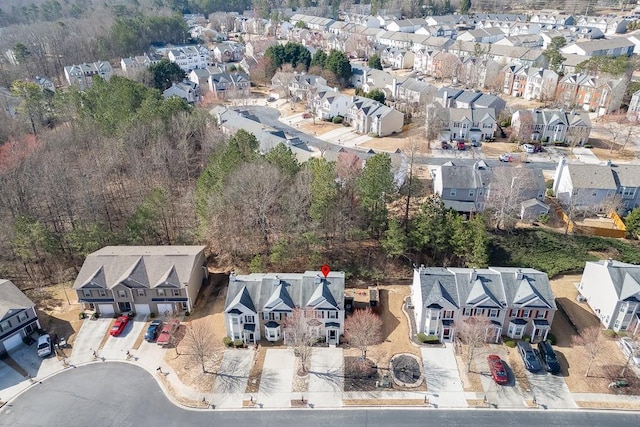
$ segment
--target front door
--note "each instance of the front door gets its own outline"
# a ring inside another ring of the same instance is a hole
[[[120,312],[127,312],[131,311],[131,303],[129,302],[118,302],[118,307]]]
[[[443,341],[449,341],[451,338],[451,329],[449,328],[443,328],[443,333],[442,337]]]
[[[329,329],[328,332],[329,337],[328,339],[329,343],[335,343],[336,341],[337,335],[337,331],[334,329]]]

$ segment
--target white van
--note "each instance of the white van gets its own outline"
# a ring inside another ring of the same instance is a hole
[[[49,334],[41,335],[38,339],[37,352],[39,357],[46,357],[50,355],[52,353],[51,338]]]

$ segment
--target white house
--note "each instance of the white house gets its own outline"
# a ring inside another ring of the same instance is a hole
[[[586,302],[590,306],[606,329],[612,329],[616,332],[628,331],[634,334],[640,331],[640,266],[612,260],[603,260],[596,262],[586,262],[582,277],[577,289],[586,298]]]
[[[546,274],[535,269],[507,267],[491,267],[483,269],[428,267],[422,266],[414,271],[411,296],[417,330],[428,335],[437,336],[442,342],[452,342],[455,338],[457,329],[461,322],[474,318],[488,319],[490,323],[486,330],[485,341],[498,343],[502,335],[521,340],[526,334],[534,341],[547,340],[556,309],[555,299]]]
[[[206,68],[211,62],[211,56],[209,51],[206,47],[198,45],[191,46],[178,46],[162,49],[157,52],[164,55],[168,58],[170,62],[175,63],[184,71],[187,72],[196,68]]]
[[[627,113],[627,119],[632,122],[636,122],[640,121],[640,89],[632,95],[629,105]]]
[[[173,83],[171,87],[165,90],[162,94],[164,98],[169,98],[173,96],[179,97],[183,99],[189,103],[197,103],[200,99],[200,89],[199,85],[189,80],[182,81],[184,82]]]
[[[40,325],[35,308],[35,304],[10,281],[4,279],[0,279],[0,355],[4,355],[9,352],[21,346],[24,338],[30,335],[40,328]]]
[[[97,76],[101,77],[105,80],[109,80],[113,73],[113,69],[108,61],[98,61],[93,63],[86,63],[77,65],[73,65],[64,67],[64,72],[66,80],[69,86],[75,86],[82,90],[86,89],[92,85],[92,80],[93,76]]]
[[[330,344],[338,344],[340,335],[344,334],[344,287],[345,281],[344,272],[332,272],[325,278],[317,271],[308,271],[304,273],[267,274],[230,275],[224,313],[227,336],[234,340],[241,340],[246,343],[255,343],[263,338],[274,343],[281,340],[287,341],[286,319],[293,315],[294,310],[301,310],[312,330],[313,335]]]

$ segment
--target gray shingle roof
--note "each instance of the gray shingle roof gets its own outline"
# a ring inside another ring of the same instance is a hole
[[[19,290],[17,286],[10,281],[5,279],[0,279],[0,319],[2,319],[8,314],[16,310],[21,310],[36,306],[23,292]]]
[[[580,189],[591,189],[593,188],[609,190],[617,190],[617,186],[611,169],[609,166],[599,165],[589,165],[569,164],[568,168],[573,188]]]
[[[620,186],[629,188],[630,187],[640,187],[640,165],[613,165],[612,168],[615,178],[617,182]]]
[[[605,277],[601,278],[606,281],[606,274],[608,275],[619,300],[623,300],[639,292],[640,292],[640,266],[637,265],[610,260],[609,261],[601,260],[597,262],[588,262],[588,264],[592,264],[599,265],[603,274],[605,274]]]

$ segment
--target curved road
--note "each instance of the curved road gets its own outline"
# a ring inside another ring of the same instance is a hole
[[[226,426],[233,425],[257,427],[262,426],[320,426],[325,427],[329,424],[340,426],[424,426],[428,425],[465,426],[528,425],[561,426],[638,426],[639,413],[598,412],[582,410],[570,412],[534,410],[514,411],[490,410],[463,410],[459,411],[421,408],[316,410],[312,409],[284,410],[250,409],[239,411],[188,411],[174,406],[164,395],[152,376],[142,369],[130,364],[114,362],[93,364],[66,371],[36,385],[0,410],[0,425],[16,427],[39,426],[90,426],[94,427],[109,426]]]

